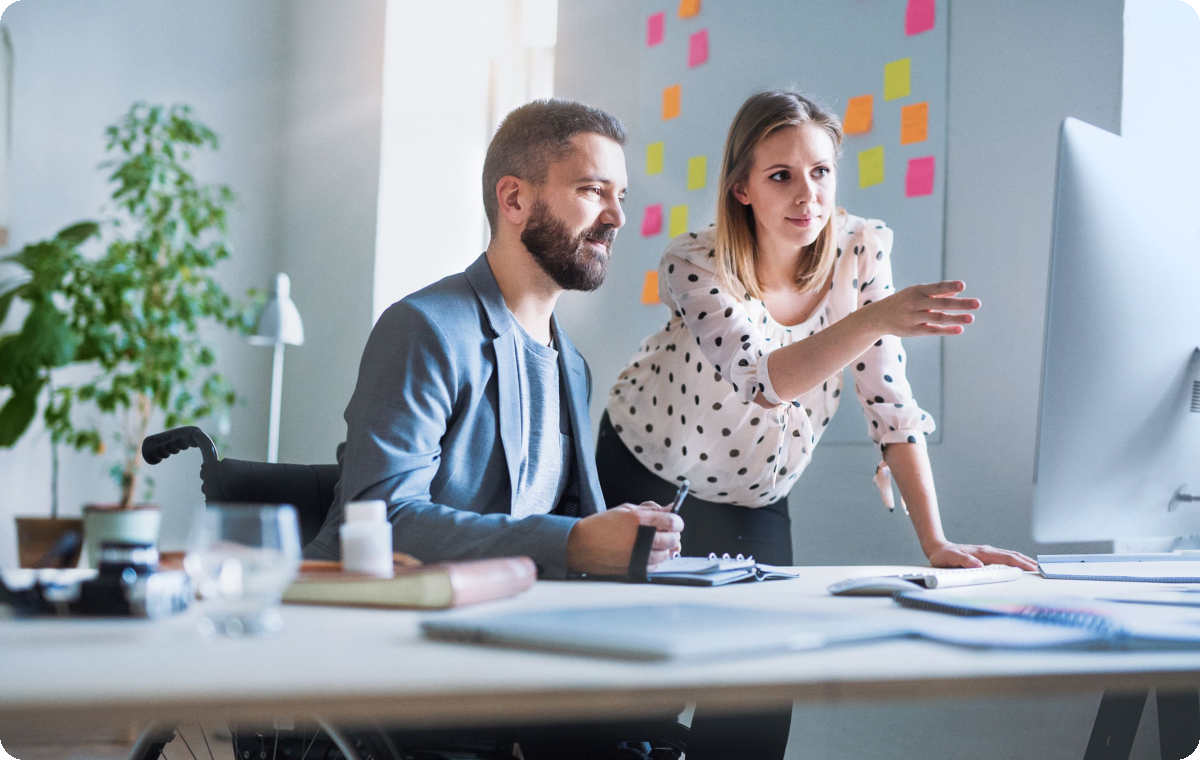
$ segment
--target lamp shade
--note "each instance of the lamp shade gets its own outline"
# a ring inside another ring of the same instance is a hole
[[[290,297],[290,280],[287,274],[278,273],[276,277],[276,287],[272,297],[265,305],[259,316],[255,332],[249,339],[251,343],[258,345],[269,345],[279,343],[294,345],[302,345],[304,341],[303,325],[298,309]]]

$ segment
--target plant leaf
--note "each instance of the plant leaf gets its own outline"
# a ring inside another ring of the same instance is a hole
[[[45,381],[40,380],[30,384],[14,389],[14,393],[0,409],[0,446],[5,447],[13,446],[29,426],[37,410],[37,400]]]

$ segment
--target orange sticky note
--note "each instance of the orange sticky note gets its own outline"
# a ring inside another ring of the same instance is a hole
[[[680,0],[678,8],[678,14],[679,18],[688,18],[693,17],[699,14],[701,5],[701,0]]]
[[[649,305],[657,304],[661,303],[658,291],[658,272],[654,270],[646,271],[641,296],[641,303]]]
[[[901,125],[900,144],[908,144],[927,140],[928,105],[927,101],[901,107]]]
[[[873,95],[869,94],[850,98],[848,102],[843,123],[844,134],[863,134],[869,132],[872,126],[873,110]]]
[[[679,116],[681,111],[681,85],[677,84],[664,89],[662,97],[662,116],[663,120],[667,120],[675,118]]]

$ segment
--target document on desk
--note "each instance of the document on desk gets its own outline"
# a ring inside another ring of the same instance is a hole
[[[1195,554],[1150,553],[1146,554],[1093,554],[1037,555],[1039,569],[1044,578],[1059,579],[1175,583],[1200,583],[1200,557]]]
[[[1055,630],[1062,638],[1058,645],[1072,645],[1103,649],[1200,649],[1200,611],[1121,604],[1099,599],[1079,597],[1049,597],[1042,595],[980,593],[973,589],[940,590],[899,593],[893,599],[902,606],[938,613],[947,613],[946,618],[967,617],[982,637],[978,645],[996,646],[997,632],[1011,626],[1010,620]],[[1034,638],[1031,645],[1048,646],[1055,633],[1046,632],[1047,639],[1039,645]],[[933,629],[924,635],[949,641],[948,637],[937,637],[938,629]],[[971,629],[961,629],[960,636],[967,636]]]

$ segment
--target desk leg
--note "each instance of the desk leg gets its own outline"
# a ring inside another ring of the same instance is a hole
[[[1128,760],[1142,714],[1149,692],[1126,693],[1104,692],[1083,760]]]
[[[1157,691],[1157,701],[1161,757],[1165,760],[1176,760],[1187,757],[1195,750],[1200,739],[1200,695],[1197,691],[1169,692]]]

